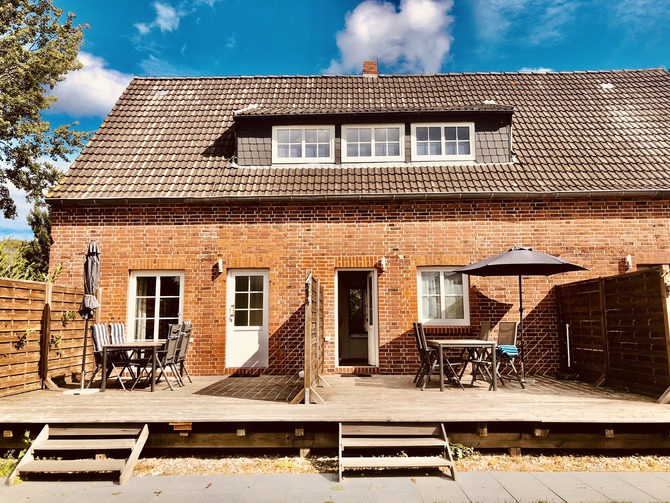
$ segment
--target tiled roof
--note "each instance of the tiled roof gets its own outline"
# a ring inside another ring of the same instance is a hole
[[[194,78],[137,78],[129,85],[97,133],[50,196],[50,201],[69,200],[204,198],[403,197],[464,197],[527,196],[538,194],[569,195],[606,192],[670,193],[670,74],[663,69],[598,72],[402,75],[367,78],[359,76],[309,76]],[[517,161],[511,164],[447,165],[392,165],[294,166],[242,168],[233,165],[234,137],[230,131],[236,110],[240,115],[376,113],[381,112],[428,112],[438,110],[508,110],[513,107],[513,147]]]

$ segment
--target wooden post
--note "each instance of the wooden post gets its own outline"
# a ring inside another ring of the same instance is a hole
[[[42,381],[42,389],[58,390],[60,389],[51,379],[49,375],[49,363],[51,332],[51,309],[53,286],[52,282],[45,282],[45,301],[41,323],[40,346],[40,363],[39,370]]]
[[[668,370],[670,375],[670,293],[668,289],[670,288],[670,266],[664,265],[662,268],[662,274],[660,274],[661,290],[661,294],[663,306],[663,313],[666,351],[668,364]],[[670,387],[668,387],[664,393],[658,398],[657,403],[664,404],[670,403]]]
[[[601,311],[601,331],[603,342],[605,365],[605,379],[609,378],[610,374],[610,359],[609,346],[608,329],[606,315],[606,311],[607,307],[605,297],[605,280],[599,277],[600,313]]]

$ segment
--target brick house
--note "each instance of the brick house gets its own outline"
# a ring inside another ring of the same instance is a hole
[[[554,373],[560,366],[555,284],[626,271],[628,254],[633,266],[670,262],[670,75],[663,69],[594,72],[413,75],[378,75],[373,64],[361,76],[306,76],[134,79],[90,142],[48,198],[52,212],[52,263],[65,266],[59,282],[80,285],[82,257],[91,238],[101,245],[102,321],[124,321],[131,337],[160,337],[170,321],[192,319],[196,336],[190,367],[198,374],[224,374],[241,368],[277,374],[295,374],[302,368],[304,281],[309,270],[322,282],[324,293],[326,372],[413,373],[417,367],[411,322],[423,320],[429,332],[462,336],[474,332],[482,321],[516,320],[518,315],[516,278],[467,278],[452,270],[520,244],[589,267],[589,272],[524,279],[527,373]]]

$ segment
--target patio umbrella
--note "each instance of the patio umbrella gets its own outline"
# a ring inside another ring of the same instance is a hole
[[[464,274],[482,276],[518,276],[519,288],[519,332],[522,380],[525,379],[525,358],[524,345],[522,276],[547,276],[559,273],[582,270],[588,270],[583,267],[566,261],[552,255],[536,252],[527,247],[515,247],[505,252],[497,255],[455,270]]]
[[[84,261],[84,296],[78,312],[81,318],[85,320],[85,326],[81,378],[81,389],[84,389],[88,330],[89,320],[93,318],[96,309],[100,306],[95,296],[98,285],[100,266],[100,251],[96,241],[91,241]]]

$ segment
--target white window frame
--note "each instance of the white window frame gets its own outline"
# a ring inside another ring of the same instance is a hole
[[[342,126],[341,135],[341,156],[343,162],[405,162],[405,124],[351,124]],[[377,128],[398,128],[399,132],[399,155],[395,156],[378,156],[374,155],[375,147],[374,130]],[[348,156],[347,130],[352,129],[362,129],[367,128],[371,129],[371,155],[367,157],[357,156]]]
[[[460,122],[455,123],[411,123],[411,158],[413,162],[422,161],[473,161],[476,159],[475,144],[475,132],[474,123]],[[446,154],[444,132],[444,127],[469,127],[469,132],[470,154]],[[419,156],[417,146],[417,138],[416,129],[419,127],[440,127],[440,139],[442,154],[436,155],[427,154]]]
[[[446,296],[444,285],[445,273],[451,273],[459,267],[451,266],[422,267],[417,269],[417,298],[418,320],[426,326],[470,326],[469,283],[469,277],[462,273],[463,293],[463,313],[464,317],[461,319],[446,319],[444,310],[445,304],[444,300]],[[442,311],[440,318],[429,318],[423,314],[423,297],[421,272],[440,272],[440,295]]]
[[[272,160],[273,164],[301,164],[310,163],[315,164],[330,163],[334,163],[335,157],[335,141],[335,125],[310,125],[310,126],[296,125],[292,126],[273,126],[272,131]],[[317,129],[325,129],[329,131],[329,156],[325,157],[305,157],[305,131],[310,130],[315,130]],[[278,154],[278,148],[279,144],[277,136],[279,131],[284,131],[287,130],[302,130],[301,139],[302,153],[301,157],[296,157],[280,158]]]
[[[134,270],[130,272],[128,295],[128,308],[126,328],[129,340],[137,340],[137,335],[135,332],[135,322],[137,305],[136,301],[137,283],[137,278],[150,276],[158,278],[165,277],[179,276],[180,280],[179,305],[178,321],[180,324],[183,320],[184,303],[185,271],[174,270]],[[157,332],[159,323],[155,323],[154,334],[147,336],[148,341],[163,338],[165,334],[158,334]],[[159,292],[159,280],[156,284]],[[154,319],[158,319],[156,310]],[[159,302],[154,308],[159,309]]]

